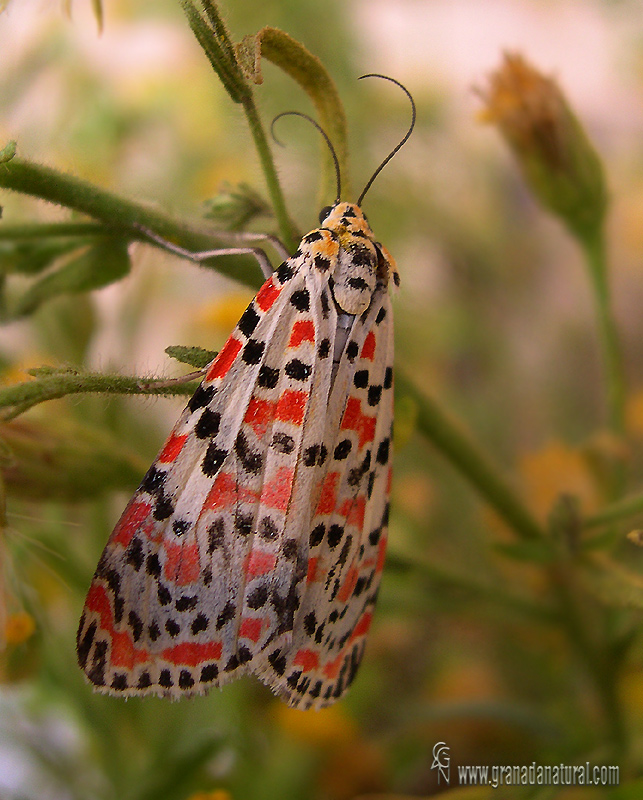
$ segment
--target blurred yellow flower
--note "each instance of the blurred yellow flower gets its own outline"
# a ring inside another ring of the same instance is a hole
[[[326,746],[337,747],[358,739],[358,733],[356,724],[338,705],[314,711],[304,711],[291,708],[280,702],[274,704],[273,713],[277,723],[286,733],[300,741],[316,746],[322,747]]]
[[[430,477],[425,473],[416,473],[404,474],[404,478],[395,485],[395,505],[405,512],[416,522],[421,522],[425,519],[428,509],[434,504],[435,494],[434,487]]]
[[[587,459],[582,453],[558,441],[551,441],[539,450],[523,455],[519,462],[519,471],[529,505],[540,518],[545,521],[557,499],[563,494],[570,494],[577,498],[584,513],[594,512],[599,504],[599,493],[594,476]]]
[[[395,406],[394,447],[398,452],[407,445],[414,433],[417,425],[418,411],[417,403],[410,396],[402,396],[396,401]]]
[[[28,613],[23,611],[9,615],[5,627],[5,640],[7,645],[17,645],[23,643],[31,637],[36,629],[35,619]]]
[[[628,396],[626,403],[626,423],[627,429],[630,433],[638,438],[643,437],[643,389],[639,389]]]
[[[211,791],[199,791],[189,796],[186,800],[232,800],[232,796],[226,789],[216,789]]]
[[[319,782],[323,795],[337,800],[353,800],[357,797],[372,797],[372,792],[381,792],[386,786],[385,768],[386,760],[385,753],[380,745],[359,738],[348,747],[339,747],[332,751],[319,777]]]
[[[633,670],[626,673],[620,681],[619,690],[620,695],[623,706],[633,718],[643,716],[643,673],[639,670]]]
[[[227,336],[232,330],[254,296],[252,291],[235,290],[209,303],[202,308],[198,316],[198,321],[207,328],[212,329]]]

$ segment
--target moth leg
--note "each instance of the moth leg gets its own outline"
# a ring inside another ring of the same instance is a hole
[[[175,378],[161,379],[142,380],[138,382],[139,388],[146,390],[167,388],[196,380],[200,380],[205,377],[207,371],[207,367],[200,369]]]
[[[165,249],[187,259],[198,263],[214,256],[246,254],[254,255],[266,279],[272,275],[273,267],[263,249],[244,245],[224,248],[216,248],[208,250],[195,252],[175,244],[160,236],[153,231],[146,227],[135,223],[134,227],[140,231],[147,237]],[[233,235],[233,239],[240,242],[269,241],[278,253],[286,259],[290,257],[285,247],[276,236],[251,233],[237,233]]]
[[[288,260],[291,256],[291,254],[281,240],[276,236],[269,234],[250,232],[235,232],[229,234],[237,240],[242,242],[265,241],[270,243],[283,261]]]

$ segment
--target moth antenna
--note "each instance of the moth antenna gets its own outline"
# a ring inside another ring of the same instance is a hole
[[[381,163],[370,178],[358,199],[357,204],[360,207],[364,197],[374,181],[381,171],[408,140],[414,128],[416,120],[416,108],[414,100],[411,94],[405,86],[395,79],[382,74],[372,73],[360,76],[360,80],[365,78],[374,77],[383,79],[392,82],[402,89],[409,99],[412,107],[412,118],[410,126],[406,134],[403,138]]]
[[[341,191],[341,182],[340,167],[337,155],[332,143],[329,137],[322,127],[311,117],[304,113],[296,111],[288,111],[278,114],[273,120],[271,126],[271,134],[273,138],[281,147],[285,145],[278,139],[274,132],[274,125],[279,118],[290,115],[303,118],[310,122],[320,133],[327,144],[333,160],[335,169],[337,193],[335,204],[340,203]]]

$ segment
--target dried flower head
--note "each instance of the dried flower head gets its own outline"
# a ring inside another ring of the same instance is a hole
[[[485,103],[482,119],[497,125],[517,157],[532,191],[546,208],[561,218],[574,234],[582,238],[594,235],[602,224],[607,204],[607,194],[603,170],[599,157],[556,82],[536,70],[521,55],[507,53],[500,68],[490,75],[488,88],[479,92]]]

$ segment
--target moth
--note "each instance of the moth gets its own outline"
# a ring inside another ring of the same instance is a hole
[[[409,132],[376,171],[356,204],[340,201],[339,166],[327,136],[337,171],[337,200],[320,213],[320,227],[304,236],[296,252],[270,274],[219,352],[109,538],[89,588],[77,636],[78,662],[95,689],[123,696],[154,694],[173,698],[205,692],[245,673],[253,673],[291,706],[303,709],[330,705],[343,695],[355,676],[363,655],[385,558],[391,477],[393,402],[393,319],[390,292],[400,281],[393,257],[376,239],[359,205],[376,175],[411,135],[416,110],[408,90],[401,87],[412,101],[413,119]]]

